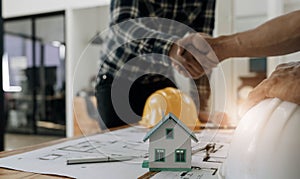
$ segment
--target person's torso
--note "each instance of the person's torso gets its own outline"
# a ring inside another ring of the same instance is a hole
[[[164,18],[176,21],[184,24],[196,31],[203,31],[204,22],[206,17],[210,13],[208,9],[209,4],[207,0],[139,0],[138,6],[139,12],[139,17],[155,17]],[[165,25],[163,31],[173,31],[177,29],[174,27]],[[210,31],[205,33],[211,33]]]

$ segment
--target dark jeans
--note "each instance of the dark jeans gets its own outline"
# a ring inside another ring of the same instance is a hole
[[[118,95],[123,92],[122,85],[116,89],[116,93],[114,93],[117,97],[112,96],[112,87],[113,77],[107,74],[99,75],[100,80],[96,87],[96,95],[98,106],[98,111],[100,115],[100,120],[99,122],[102,129],[110,128],[138,122],[141,118],[146,100],[151,94],[160,89],[168,87],[176,87],[176,85],[170,80],[161,76],[156,75],[149,80],[145,82],[144,76],[136,80],[130,87],[129,93],[125,93],[125,95]],[[124,78],[119,81],[119,83],[128,83],[127,79]],[[117,103],[117,111],[121,112],[117,114],[115,109]],[[130,114],[133,111],[135,115]],[[131,112],[127,109],[133,110]],[[155,78],[155,80],[152,79]]]

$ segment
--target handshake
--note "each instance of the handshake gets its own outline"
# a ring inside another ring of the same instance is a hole
[[[287,54],[300,51],[300,10],[298,10],[270,20],[259,26],[253,29],[246,31],[214,38],[198,33],[193,33],[179,40],[173,44],[169,52],[169,55],[173,62],[173,66],[182,74],[196,79],[207,73],[221,61],[230,57],[260,57],[284,55]],[[265,80],[254,89],[249,95],[248,100],[247,109],[253,106],[263,99],[270,98],[279,98],[285,101],[289,101],[300,105],[300,61],[279,65],[268,79]]]
[[[224,59],[218,53],[218,55],[214,52],[217,50],[217,46],[214,43],[214,39],[209,36],[205,34],[197,33],[192,33],[187,36],[180,39],[173,44],[169,52],[169,57],[171,57],[173,67],[181,74],[187,77],[191,77],[194,79],[199,79],[202,75],[207,74],[211,72],[212,68],[216,67],[219,62],[219,58]]]
[[[203,34],[197,33],[193,33],[175,42],[168,53],[172,60],[172,64],[182,75],[196,79],[200,78],[202,75],[210,73],[211,69],[217,66],[218,63],[229,57],[261,56],[270,56],[286,54],[290,53],[291,49],[294,49],[291,51],[299,51],[299,41],[295,38],[291,38],[291,44],[288,49],[285,49],[286,45],[278,44],[268,47],[262,47],[255,44],[261,44],[261,38],[254,38],[252,32],[245,32],[249,35],[243,33],[226,37],[224,36],[213,38]],[[261,83],[249,94],[248,99],[244,107],[243,113],[256,104],[267,98],[278,98],[282,100],[292,102],[300,105],[300,61],[297,61],[279,65],[275,70],[270,77],[266,79]],[[269,38],[266,42],[271,41]]]

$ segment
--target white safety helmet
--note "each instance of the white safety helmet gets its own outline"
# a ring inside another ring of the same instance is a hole
[[[300,179],[300,108],[297,104],[280,100],[276,98],[271,99],[267,99],[260,102],[246,113],[240,122],[235,132],[229,151],[228,156],[225,162],[219,170],[219,178],[222,179]]]

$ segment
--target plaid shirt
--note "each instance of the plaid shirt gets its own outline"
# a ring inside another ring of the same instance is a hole
[[[120,76],[135,80],[139,74],[151,73],[154,71],[159,74],[171,74],[172,69],[167,55],[174,41],[191,32],[203,32],[211,35],[214,27],[214,18],[215,0],[126,0],[112,0],[110,9],[111,15],[110,29],[101,34],[103,42],[100,55],[101,62],[99,74],[109,73],[113,76]],[[210,91],[207,77],[203,77],[196,81],[200,95],[200,102],[202,97],[208,98]],[[138,63],[133,63],[129,65],[125,65],[127,62],[138,57]],[[160,54],[160,56],[155,55],[151,58],[149,54]],[[119,69],[123,69],[121,73]]]

